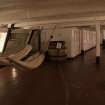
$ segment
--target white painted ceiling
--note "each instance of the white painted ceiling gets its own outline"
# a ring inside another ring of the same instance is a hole
[[[0,23],[15,23],[31,21],[37,22],[46,21],[52,20],[67,19],[71,19],[83,17],[90,17],[105,16],[105,0],[0,0]]]

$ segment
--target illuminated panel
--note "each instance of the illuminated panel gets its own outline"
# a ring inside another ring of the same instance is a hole
[[[3,50],[5,43],[7,35],[7,32],[0,32],[0,53],[4,52],[3,51]]]

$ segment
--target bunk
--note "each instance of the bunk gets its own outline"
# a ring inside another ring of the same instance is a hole
[[[27,55],[28,57],[28,55],[31,51],[32,50],[32,46],[31,45],[27,45],[26,47],[15,54],[12,54],[6,57],[6,56],[3,57],[2,55],[0,58],[0,63],[2,66],[6,65],[10,65],[10,63],[8,59],[8,58],[20,60],[25,58]]]
[[[15,67],[19,66],[17,67],[21,68],[20,67],[23,69],[33,70],[39,67],[43,62],[45,57],[44,53],[37,52],[37,53],[32,55],[26,59],[22,61],[23,60],[15,59],[11,58],[13,59],[9,58],[8,59],[13,63],[15,64],[13,65],[17,65]]]
[[[26,45],[26,47],[20,51],[15,54],[10,54],[12,55],[8,56],[8,58],[20,60],[25,58],[32,50],[32,46],[30,45]]]

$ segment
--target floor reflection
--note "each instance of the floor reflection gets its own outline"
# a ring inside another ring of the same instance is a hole
[[[12,70],[12,78],[15,79],[17,78],[18,74],[16,69],[14,67]]]

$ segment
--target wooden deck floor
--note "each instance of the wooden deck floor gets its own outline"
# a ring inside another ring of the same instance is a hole
[[[96,66],[95,61],[95,49],[91,51],[87,52],[85,56],[84,57],[80,56],[73,60],[69,60],[64,62],[45,62],[42,66],[37,69],[33,71],[27,71],[15,69],[11,67],[1,68],[0,71],[0,105],[105,105],[105,51],[102,51],[101,64]]]

